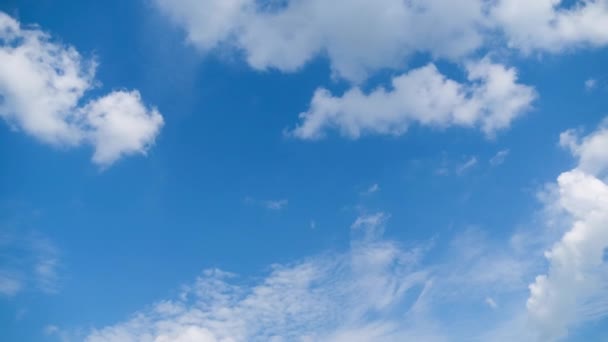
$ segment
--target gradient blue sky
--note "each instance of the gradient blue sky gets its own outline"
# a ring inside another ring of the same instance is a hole
[[[538,1],[536,7],[523,0],[466,0],[456,6],[449,0],[403,2],[399,0],[365,1],[142,0],[130,1],[2,0],[0,7],[0,167],[0,340],[5,341],[476,341],[608,341],[608,268],[604,251],[608,245],[608,124],[603,123],[608,102],[608,1]],[[75,98],[57,80],[83,81]],[[85,73],[92,61],[97,64],[94,76]],[[67,124],[65,132],[46,124]],[[57,66],[58,54],[68,59]]]

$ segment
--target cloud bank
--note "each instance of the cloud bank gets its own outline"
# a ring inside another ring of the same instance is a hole
[[[437,58],[456,60],[470,56],[489,45],[498,44],[526,54],[533,52],[559,53],[572,48],[605,46],[608,42],[608,3],[604,0],[579,0],[570,5],[565,0],[500,0],[496,1],[478,0],[451,1],[447,0],[339,0],[330,2],[319,0],[260,1],[252,0],[155,0],[159,9],[186,32],[188,41],[205,52],[226,48],[242,52],[248,64],[258,70],[273,68],[284,71],[295,71],[317,56],[327,56],[334,73],[349,80],[360,81],[381,68],[401,68],[408,58],[417,53],[425,53]]]

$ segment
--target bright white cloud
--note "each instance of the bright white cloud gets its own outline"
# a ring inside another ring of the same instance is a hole
[[[608,0],[579,0],[567,7],[566,0],[499,0],[490,12],[490,18],[495,25],[504,31],[510,47],[518,48],[527,53],[534,51],[561,52],[568,49],[590,46],[594,47],[605,46],[608,42]]]
[[[568,215],[570,227],[560,240],[553,245],[545,254],[550,266],[547,273],[537,276],[535,282],[530,285],[530,296],[527,303],[528,311],[543,340],[554,340],[567,336],[569,328],[581,322],[608,316],[608,266],[603,258],[608,246],[608,184],[599,178],[607,172],[608,160],[608,133],[605,120],[596,131],[581,139],[574,131],[564,132],[560,138],[561,144],[570,148],[574,155],[579,158],[578,166],[572,170],[561,174],[558,179],[554,206]]]
[[[571,5],[562,0],[501,0],[497,1],[477,0],[452,1],[448,0],[339,0],[331,2],[320,0],[258,1],[254,0],[155,0],[159,8],[187,33],[188,40],[205,52],[226,46],[242,51],[250,66],[256,69],[276,68],[285,71],[294,71],[318,55],[328,56],[334,72],[347,79],[359,81],[378,69],[401,67],[408,57],[418,52],[427,53],[436,58],[458,59],[469,56],[491,41],[493,45],[505,45],[525,52],[538,51],[557,52],[582,46],[605,46],[608,42],[608,3],[604,0],[580,0]]]
[[[94,75],[96,66],[94,62],[84,60],[74,48],[52,41],[49,35],[36,28],[24,28],[14,19],[0,11],[0,115],[12,128],[22,131],[43,142],[58,146],[76,146],[82,144],[91,144],[95,150],[93,162],[101,166],[108,166],[123,156],[137,153],[144,154],[157,136],[163,124],[163,118],[156,109],[149,109],[144,105],[138,92],[116,91],[81,106],[86,91],[95,87]]]
[[[586,136],[580,137],[580,130],[567,130],[560,135],[560,144],[564,147],[568,148],[579,160],[578,165],[579,169],[587,173],[595,175],[603,175],[608,169],[608,119],[605,119],[599,126],[597,130]]]
[[[175,23],[184,28],[191,43],[206,51],[226,45],[242,51],[250,66],[256,69],[276,68],[285,71],[294,71],[318,55],[326,55],[330,59],[333,71],[342,77],[352,80],[362,80],[372,71],[382,68],[400,66],[408,56],[416,52],[427,52],[439,57],[455,58],[466,54],[480,46],[483,40],[478,28],[483,18],[483,3],[478,0],[464,0],[457,3],[443,0],[408,1],[396,0],[340,0],[328,2],[323,0],[302,0],[261,2],[253,0],[205,0],[201,1],[181,0],[155,0],[158,5]]]
[[[334,96],[326,89],[317,90],[312,100],[308,111],[300,114],[301,123],[290,133],[294,136],[303,139],[317,139],[323,137],[326,131],[333,128],[338,129],[342,135],[355,139],[364,134],[386,134],[399,135],[405,133],[410,125],[415,124],[441,128],[451,126],[478,127],[486,134],[491,136],[499,130],[509,127],[512,121],[529,110],[536,94],[532,87],[517,83],[517,74],[515,69],[491,62],[487,58],[467,65],[468,83],[460,83],[446,77],[432,64],[412,70],[405,74],[393,78],[390,89],[379,88],[366,95],[359,87],[351,88],[341,96]]]

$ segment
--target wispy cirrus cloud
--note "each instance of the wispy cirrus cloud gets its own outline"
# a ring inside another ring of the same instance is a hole
[[[604,145],[604,130],[601,125],[597,131],[576,139],[567,131],[561,141],[579,157],[579,166],[562,174],[544,197],[548,226],[515,231],[507,242],[492,241],[481,228],[469,228],[455,232],[441,251],[436,251],[436,240],[406,246],[383,236],[390,215],[380,212],[361,215],[351,224],[352,239],[348,250],[315,255],[287,264],[274,264],[265,276],[253,282],[216,269],[207,270],[175,298],[160,301],[123,322],[91,331],[84,339],[89,342],[122,341],[373,341],[398,341],[411,340],[434,341],[484,340],[501,341],[557,341],[567,336],[570,330],[587,322],[608,316],[606,266],[604,260],[608,239],[605,227],[608,223],[608,186],[602,179],[608,171],[608,159],[591,152]],[[563,233],[555,231],[554,221],[558,221]]]
[[[510,149],[505,149],[498,151],[489,161],[490,165],[493,166],[498,166],[504,163],[506,159],[510,153]]]
[[[0,232],[0,294],[10,298],[24,291],[38,290],[47,293],[56,293],[60,287],[60,279],[59,270],[61,266],[59,250],[52,241],[37,232],[21,233],[3,228]]]
[[[269,210],[275,211],[279,211],[285,209],[289,203],[288,199],[272,199],[266,200],[256,199],[249,196],[245,198],[245,203],[251,205],[259,206]]]
[[[474,334],[482,334],[485,330],[478,327],[474,332],[456,328],[459,324],[442,315],[442,309],[446,304],[468,311],[472,303],[479,303],[472,312],[488,310],[485,301],[489,295],[503,298],[519,290],[525,293],[527,276],[531,274],[533,268],[526,258],[514,254],[509,246],[493,246],[480,231],[467,231],[455,240],[442,258],[431,264],[425,261],[433,247],[429,242],[407,247],[382,236],[389,214],[379,212],[359,216],[352,225],[353,237],[348,251],[318,254],[289,264],[276,264],[271,266],[269,273],[260,280],[253,283],[234,274],[214,269],[204,271],[192,284],[186,285],[176,298],[160,301],[121,323],[92,331],[84,339],[88,342],[123,341],[399,341],[407,340],[450,341]]]

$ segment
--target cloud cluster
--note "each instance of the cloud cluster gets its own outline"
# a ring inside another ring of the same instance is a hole
[[[353,88],[341,96],[334,96],[324,89],[317,90],[311,102],[310,109],[300,115],[301,123],[290,133],[298,138],[307,139],[316,139],[322,137],[327,129],[336,128],[344,135],[351,138],[357,138],[363,134],[402,134],[414,123],[421,125],[441,128],[451,126],[478,127],[488,135],[493,135],[498,130],[509,127],[512,121],[529,110],[536,95],[534,88],[517,83],[517,74],[515,70],[492,62],[487,58],[475,63],[469,63],[467,67],[468,83],[460,83],[446,77],[432,64],[410,71],[405,74],[393,78],[390,90],[379,88],[366,95],[360,88]]]
[[[156,109],[147,107],[143,102],[138,91],[115,91],[83,104],[86,92],[95,86],[94,74],[96,66],[94,62],[84,60],[74,48],[51,40],[49,35],[37,28],[22,27],[19,22],[4,13],[0,12],[0,115],[13,129],[20,130],[41,141],[52,145],[72,147],[87,143],[94,148],[93,162],[103,167],[107,167],[123,156],[139,153],[144,155],[163,125],[163,117]]]
[[[233,47],[243,52],[250,66],[259,70],[274,68],[284,71],[295,71],[318,55],[327,55],[336,74],[350,80],[363,80],[369,73],[385,67],[397,67],[402,65],[405,58],[416,52],[428,52],[437,56],[452,58],[459,57],[476,48],[483,42],[476,26],[481,25],[483,5],[479,0],[467,0],[457,3],[441,0],[422,1],[382,0],[377,1],[361,0],[341,0],[329,2],[321,0],[270,1],[264,2],[252,0],[206,0],[200,1],[180,0],[176,1],[155,0],[159,7],[176,23],[185,29],[189,41],[202,50],[207,51],[223,46]]]
[[[244,57],[251,68],[258,70],[275,69],[287,72],[296,71],[318,56],[327,58],[334,76],[350,81],[356,86],[339,97],[322,88],[315,92],[308,111],[301,114],[302,121],[293,132],[293,136],[304,139],[319,138],[330,127],[338,129],[345,136],[356,138],[365,133],[382,134],[402,134],[411,123],[437,127],[461,126],[478,127],[488,136],[508,127],[515,118],[525,113],[534,98],[531,88],[515,83],[515,69],[483,61],[470,63],[486,53],[513,51],[526,55],[541,53],[558,53],[579,48],[602,47],[608,45],[608,2],[604,0],[537,0],[466,0],[457,2],[449,0],[339,0],[335,1],[311,0],[259,1],[255,0],[155,0],[157,7],[185,32],[189,42],[205,53],[219,50],[236,52]],[[467,63],[468,81],[463,83],[452,81],[440,73],[433,63],[393,78],[390,89],[380,88],[366,95],[358,86],[377,72],[384,69],[404,70],[410,57],[420,55],[461,65]]]
[[[401,67],[408,57],[416,53],[427,53],[434,57],[454,60],[471,55],[487,45],[499,43],[526,53],[537,51],[556,52],[583,46],[603,46],[608,44],[608,3],[604,0],[579,0],[570,5],[564,0],[540,0],[536,1],[518,0],[467,0],[455,2],[450,0],[339,0],[330,2],[317,0],[257,1],[253,0],[155,0],[159,8],[187,33],[188,40],[204,51],[225,47],[233,48],[243,53],[249,65],[256,69],[274,68],[293,72],[318,55],[327,56],[335,73],[347,79],[359,81],[378,69]]]

